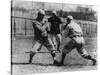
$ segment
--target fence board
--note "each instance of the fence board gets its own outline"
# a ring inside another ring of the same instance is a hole
[[[14,23],[12,22],[13,24],[12,24],[13,26],[12,26],[12,36],[14,34],[15,37],[16,37],[16,35],[19,35],[20,34],[20,37],[21,35],[26,35],[24,36],[25,37],[25,36],[33,36],[33,27],[32,27],[32,22],[33,20],[36,20],[31,18],[26,18],[26,17],[17,17],[17,16],[11,16],[13,20],[12,21],[14,21]],[[97,23],[96,22],[91,22],[91,21],[82,21],[82,20],[75,20],[81,27],[83,31],[84,35],[87,35],[88,36],[88,35],[91,35],[97,33]],[[13,24],[14,24],[14,25]]]

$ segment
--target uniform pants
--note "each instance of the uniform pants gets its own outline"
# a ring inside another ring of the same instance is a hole
[[[49,42],[48,39],[44,39],[46,40],[40,41],[37,40],[32,49],[32,51],[35,51],[33,52],[31,52],[30,55],[29,63],[32,63],[32,60],[33,56],[37,53],[33,53],[36,52],[37,52],[41,50],[43,44],[49,51],[50,51],[53,58],[55,64],[56,60],[55,51],[52,46]]]
[[[86,59],[92,60],[93,61],[93,65],[96,64],[96,60],[91,56],[88,54],[84,47],[85,42],[83,37],[79,36],[75,36],[77,37],[73,37],[64,47],[62,51],[62,58],[60,64],[63,64],[66,54],[67,54],[73,50],[75,47],[76,49],[81,56]]]
[[[63,53],[67,53],[71,52],[75,47],[78,52],[82,57],[87,56],[88,56],[88,54],[84,47],[85,43],[85,42],[84,38],[80,36],[81,37],[78,36],[74,37],[64,46],[64,47],[62,51]]]
[[[50,51],[56,50],[54,49],[53,48],[53,44],[52,46],[48,40],[48,38],[45,39],[40,40],[36,40],[34,45],[32,49],[32,51],[37,52],[41,50],[42,46],[44,46]]]
[[[62,34],[52,35],[54,34],[49,34],[48,36],[48,40],[49,42],[52,46],[54,50],[57,50],[58,44],[59,43],[60,43],[62,38],[61,35]]]

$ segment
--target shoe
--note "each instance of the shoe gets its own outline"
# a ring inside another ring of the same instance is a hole
[[[54,62],[53,64],[57,66],[64,66],[64,63],[55,61]]]
[[[32,60],[29,60],[29,64],[32,64]]]
[[[58,63],[55,59],[53,63],[55,65],[57,65]]]
[[[64,66],[64,63],[58,63],[57,66]]]
[[[29,64],[33,63],[32,62],[32,59],[35,54],[36,53],[30,52]]]
[[[97,63],[96,59],[91,60],[93,61],[93,64],[91,65],[95,65],[93,66],[97,65]]]

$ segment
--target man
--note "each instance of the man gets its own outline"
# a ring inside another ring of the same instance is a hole
[[[32,50],[36,51],[34,52],[31,51],[30,56],[29,63],[32,63],[32,59],[33,57],[36,53],[37,52],[41,50],[43,44],[49,51],[50,51],[52,56],[54,60],[54,63],[52,64],[56,64],[55,55],[55,53],[53,49],[51,44],[49,43],[48,38],[47,31],[45,30],[48,30],[48,26],[46,26],[44,22],[46,21],[44,21],[45,13],[43,10],[39,10],[38,15],[36,19],[36,21],[34,21],[32,25],[33,25],[34,31],[34,39],[36,42],[33,47]]]
[[[59,49],[61,40],[60,29],[60,24],[62,23],[61,20],[57,15],[56,11],[54,11],[53,10],[52,15],[48,20],[48,21],[50,24],[50,30],[48,32],[49,36],[48,39],[50,43],[56,47],[56,50],[61,51]]]
[[[68,16],[67,19],[67,23],[64,28],[65,30],[67,28],[68,29],[67,32],[68,30],[67,37],[69,37],[71,39],[64,47],[62,51],[62,58],[60,63],[59,64],[59,65],[63,65],[64,64],[64,60],[67,53],[68,54],[71,50],[72,52],[72,49],[76,48],[78,52],[82,57],[86,59],[91,60],[93,61],[93,65],[96,65],[96,59],[95,59],[87,53],[87,52],[84,47],[85,43],[83,36],[83,33],[81,28],[78,24],[74,22],[74,20],[72,16]]]

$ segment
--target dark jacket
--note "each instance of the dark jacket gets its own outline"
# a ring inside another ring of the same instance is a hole
[[[54,34],[59,34],[60,32],[60,28],[61,20],[58,16],[54,15],[52,16],[48,19],[48,22],[52,23],[51,24],[50,29],[51,30],[47,32],[49,33]]]

